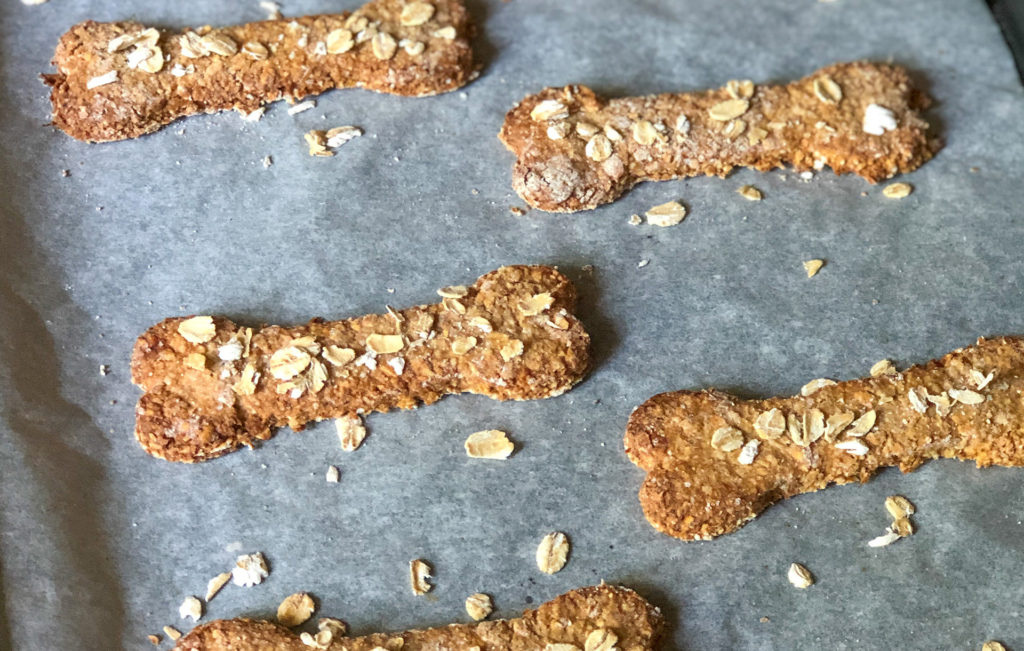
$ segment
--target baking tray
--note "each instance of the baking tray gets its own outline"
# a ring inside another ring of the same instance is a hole
[[[661,390],[718,387],[752,397],[793,393],[811,377],[857,378],[883,356],[905,365],[931,359],[984,335],[1023,334],[1020,196],[1024,97],[1008,50],[984,2],[967,0],[686,2],[472,1],[483,74],[463,90],[430,99],[403,99],[354,90],[327,93],[312,110],[290,117],[279,103],[254,125],[232,113],[191,118],[137,141],[85,146],[48,127],[47,90],[39,83],[59,35],[78,20],[135,18],[157,26],[227,24],[263,18],[257,2],[52,0],[37,7],[9,1],[0,8],[0,244],[0,532],[0,646],[7,648],[147,649],[146,635],[178,621],[177,605],[245,551],[263,551],[273,571],[260,587],[224,589],[203,617],[271,616],[282,597],[302,589],[316,596],[320,613],[344,618],[356,634],[465,621],[463,599],[477,590],[494,595],[498,616],[510,616],[570,589],[604,580],[633,586],[667,613],[667,649],[976,648],[989,637],[1024,649],[1019,570],[1024,549],[1024,472],[941,460],[907,476],[888,470],[866,485],[834,488],[776,505],[738,532],[707,543],[682,542],[657,533],[644,520],[635,494],[644,474],[623,455],[621,439],[630,409]],[[278,436],[258,449],[191,467],[148,458],[132,439],[133,411],[139,392],[130,384],[128,362],[134,337],[165,316],[213,313],[246,322],[301,323],[313,316],[340,318],[432,301],[436,289],[511,263],[555,263],[577,283],[597,362],[587,380],[562,398],[515,404],[462,395],[419,410],[370,416],[364,447],[343,454],[330,422]],[[915,192],[898,202],[857,178],[820,173],[808,182],[785,170],[641,185],[615,203],[588,213],[512,215],[511,156],[495,138],[504,114],[517,100],[545,86],[582,82],[605,94],[638,94],[718,86],[730,78],[787,81],[834,61],[862,58],[903,63],[937,101],[928,115],[947,144],[934,160],[906,178]],[[882,501],[898,492],[918,505],[917,534],[888,548],[865,546],[888,524]],[[506,463],[467,460],[461,445],[469,432],[505,429],[520,448]],[[343,123],[367,131],[328,160],[308,156],[302,132]],[[567,568],[550,577],[536,571],[532,555],[542,534],[564,530],[574,545]],[[676,228],[631,227],[628,216],[674,198],[685,202],[691,215]],[[416,598],[407,587],[407,563],[417,557],[434,564],[436,588]],[[355,2],[285,2],[286,16],[355,7]],[[793,590],[784,573],[794,560],[808,566],[818,581],[809,590]],[[766,199],[752,204],[735,193],[744,183],[759,186]],[[814,257],[828,263],[810,280],[800,263]],[[340,484],[323,481],[328,463],[341,468]]]

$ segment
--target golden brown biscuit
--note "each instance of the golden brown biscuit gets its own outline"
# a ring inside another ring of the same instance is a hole
[[[975,461],[979,465],[1024,466],[1024,340],[1017,338],[979,339],[976,344],[900,373],[836,383],[817,381],[807,384],[800,397],[742,400],[724,393],[679,391],[657,395],[638,407],[629,419],[624,441],[628,457],[648,473],[639,495],[647,519],[658,530],[680,538],[705,540],[737,529],[774,502],[836,484],[868,480],[880,467],[897,466],[907,473],[927,460],[941,457]]]
[[[622,651],[643,651],[653,649],[661,634],[663,619],[659,610],[630,589],[605,585],[572,590],[515,619],[488,621],[470,624],[453,624],[446,627],[389,634],[376,634],[355,638],[335,637],[323,647],[332,651],[370,651],[380,648],[389,651],[419,651],[424,650],[469,651],[475,647],[482,651],[543,651],[549,645],[568,644],[579,650],[592,649],[599,638],[612,641],[604,649],[616,648]],[[295,633],[273,622],[238,619],[214,621],[197,627],[175,645],[177,651],[309,651],[311,647],[303,643]]]
[[[438,291],[447,296],[441,303],[340,321],[314,320],[302,327],[243,328],[222,317],[169,318],[146,331],[136,342],[131,362],[133,382],[145,391],[138,404],[135,435],[147,453],[172,461],[194,462],[213,458],[270,436],[274,428],[287,425],[298,431],[308,422],[433,403],[446,394],[469,392],[504,400],[527,400],[559,395],[581,380],[589,365],[589,336],[572,313],[577,295],[571,282],[554,268],[540,266],[508,266],[486,274],[470,287],[451,287]]]
[[[507,114],[499,138],[516,156],[512,183],[521,197],[533,207],[552,212],[584,211],[615,200],[636,183],[701,175],[725,176],[735,167],[750,167],[762,171],[789,165],[799,172],[830,167],[838,174],[853,172],[873,183],[915,169],[931,158],[938,145],[926,136],[927,123],[917,113],[929,103],[926,95],[914,88],[905,70],[893,65],[857,62],[833,64],[793,83],[775,86],[733,81],[719,89],[699,92],[605,99],[583,85],[549,88],[526,98]]]
[[[53,123],[74,138],[92,142],[128,139],[149,133],[183,116],[235,108],[248,114],[268,102],[284,98],[298,99],[336,88],[359,87],[398,95],[426,96],[456,89],[469,81],[473,72],[470,17],[460,0],[373,0],[354,12],[272,20],[215,29],[208,26],[176,33],[147,28],[136,22],[101,23],[89,21],[76,25],[61,37],[53,61],[59,72],[43,76],[52,89]]]

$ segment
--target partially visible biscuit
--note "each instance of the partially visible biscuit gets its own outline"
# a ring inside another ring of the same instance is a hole
[[[374,634],[362,637],[334,637],[326,648],[332,651],[371,651],[378,648],[394,651],[444,650],[451,651],[468,651],[476,646],[479,650],[542,651],[549,645],[568,644],[580,649],[589,648],[587,638],[600,630],[611,632],[604,639],[618,638],[612,644],[622,651],[645,651],[654,649],[662,632],[663,618],[659,610],[629,588],[601,585],[571,591],[524,613],[521,618],[478,622],[473,624],[453,624],[445,627],[390,634]],[[178,651],[309,651],[296,634],[281,626],[267,621],[238,619],[215,621],[196,627],[174,647]]]
[[[1008,337],[979,341],[928,363],[898,373],[835,383],[809,383],[800,396],[747,401],[717,391],[679,391],[653,396],[631,414],[623,443],[630,459],[648,473],[639,494],[646,518],[656,529],[679,538],[704,540],[737,530],[772,503],[795,495],[819,490],[833,484],[867,481],[880,467],[895,466],[908,473],[930,458],[952,458],[975,461],[979,465],[1024,466],[1024,339]]]
[[[939,144],[927,136],[928,125],[918,113],[930,102],[913,84],[904,68],[887,64],[858,62],[834,64],[786,85],[755,85],[748,82],[732,82],[721,89],[684,93],[605,99],[583,85],[549,88],[525,98],[507,114],[499,138],[516,156],[512,182],[519,195],[534,208],[555,212],[587,210],[615,200],[638,182],[703,175],[725,176],[736,167],[749,167],[763,171],[788,165],[801,172],[830,167],[838,174],[854,173],[873,183],[913,170],[931,158]]]
[[[278,19],[214,29],[208,26],[176,33],[149,28],[134,21],[106,23],[87,21],[76,25],[61,37],[52,62],[59,72],[43,76],[52,89],[53,124],[76,139],[93,142],[127,139],[149,133],[183,116],[234,109],[248,114],[266,103],[281,99],[298,99],[336,88],[359,87],[397,95],[426,96],[453,90],[467,83],[474,73],[472,52],[469,42],[473,29],[462,0],[436,0],[408,3],[401,0],[373,0],[354,12]],[[410,17],[409,5],[430,8]]]
[[[542,266],[508,266],[486,274],[469,287],[449,287],[440,291],[447,296],[440,303],[339,321],[313,320],[305,326],[244,328],[227,319],[209,317],[169,318],[150,328],[136,341],[131,362],[133,382],[144,389],[136,410],[136,438],[149,454],[172,461],[193,462],[212,458],[271,437],[273,429],[286,425],[298,430],[310,422],[432,403],[450,393],[477,393],[501,400],[539,399],[559,395],[581,380],[589,366],[589,336],[573,313],[577,294],[571,282],[554,268]]]

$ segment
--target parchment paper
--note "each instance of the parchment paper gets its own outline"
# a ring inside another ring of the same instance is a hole
[[[884,356],[903,366],[931,359],[984,335],[1024,334],[1021,195],[1024,101],[1007,49],[983,1],[952,0],[561,1],[470,1],[481,28],[482,77],[461,91],[431,99],[404,99],[358,91],[329,92],[313,110],[290,117],[278,103],[255,125],[232,114],[195,117],[136,141],[85,146],[48,127],[47,90],[39,83],[60,33],[79,20],[133,18],[162,27],[261,20],[257,2],[56,0],[29,7],[12,0],[0,7],[0,343],[0,556],[3,602],[0,647],[20,649],[138,649],[166,623],[188,630],[176,607],[245,551],[263,551],[273,570],[263,586],[226,587],[203,617],[271,616],[286,594],[309,590],[324,614],[345,618],[355,634],[467,621],[462,601],[475,591],[493,594],[499,616],[512,616],[570,589],[606,580],[635,587],[668,615],[667,649],[974,649],[991,637],[1024,649],[1022,554],[1024,550],[1024,471],[933,461],[909,476],[888,470],[866,485],[834,488],[777,505],[736,533],[707,543],[682,542],[657,533],[644,521],[636,496],[643,474],[622,453],[621,438],[630,409],[661,390],[718,387],[752,397],[793,393],[811,377],[858,378]],[[252,323],[300,323],[313,316],[340,318],[436,300],[434,290],[510,263],[555,263],[579,284],[582,316],[593,336],[596,367],[584,383],[560,398],[512,405],[463,395],[420,410],[372,416],[363,448],[343,454],[330,422],[194,468],[151,459],[134,442],[129,357],[135,336],[167,315],[213,313]],[[906,178],[916,191],[902,202],[882,198],[881,188],[824,171],[808,182],[786,172],[644,184],[613,205],[576,215],[511,214],[510,156],[495,137],[505,112],[522,97],[547,85],[583,82],[606,94],[636,94],[717,86],[732,78],[788,81],[836,60],[891,59],[911,68],[938,102],[930,114],[947,143],[936,159]],[[897,492],[918,505],[917,534],[886,549],[865,546],[889,524],[882,501]],[[467,434],[488,427],[507,430],[520,449],[505,463],[467,459],[461,447]],[[346,123],[367,130],[330,160],[308,157],[301,133]],[[532,556],[541,536],[561,529],[573,540],[570,563],[553,577],[538,573]],[[671,199],[682,199],[692,214],[674,228],[631,227],[628,216]],[[407,563],[422,557],[435,567],[436,587],[426,598],[410,594]],[[288,0],[286,16],[353,8],[354,1]],[[794,560],[808,566],[818,583],[803,592],[790,587],[784,573]],[[734,192],[748,182],[765,192],[764,202],[749,203]],[[800,264],[811,257],[828,261],[809,281]],[[339,485],[323,480],[329,463],[342,469]]]

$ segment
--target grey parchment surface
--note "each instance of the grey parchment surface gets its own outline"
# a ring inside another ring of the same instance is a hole
[[[226,587],[203,617],[271,616],[283,596],[311,591],[324,614],[345,618],[356,634],[467,621],[462,602],[473,591],[493,594],[500,616],[510,616],[572,588],[605,580],[634,586],[668,615],[667,649],[973,649],[990,637],[1024,650],[1024,469],[985,469],[953,461],[932,462],[909,476],[890,469],[866,485],[835,488],[776,505],[738,532],[707,543],[680,542],[655,532],[644,520],[635,495],[643,475],[623,455],[621,438],[630,409],[658,391],[718,386],[750,397],[793,393],[811,377],[857,378],[884,356],[906,365],[931,359],[984,335],[1024,334],[1021,199],[1024,101],[1008,52],[983,2],[970,0],[560,1],[470,2],[481,29],[482,76],[462,91],[427,99],[404,99],[357,91],[330,92],[312,110],[292,117],[277,103],[257,125],[232,113],[190,118],[138,141],[85,146],[48,127],[49,103],[40,81],[59,35],[78,20],[135,18],[159,26],[235,23],[263,18],[257,2],[52,0],[38,7],[7,0],[0,9],[0,583],[0,647],[16,649],[138,649],[166,623],[187,629],[176,608],[243,551],[264,551],[273,570],[263,586]],[[562,398],[513,405],[465,395],[414,411],[371,416],[367,442],[356,453],[342,453],[330,422],[294,434],[286,430],[260,448],[192,467],[150,459],[132,439],[134,401],[127,363],[135,336],[167,315],[221,314],[252,323],[300,323],[313,316],[340,318],[435,300],[434,290],[509,263],[555,263],[577,282],[597,364],[587,380]],[[578,215],[511,214],[510,155],[495,138],[505,112],[520,98],[549,84],[584,83],[606,94],[637,94],[717,86],[732,78],[786,81],[838,60],[890,59],[910,67],[937,100],[930,116],[947,143],[936,159],[908,177],[915,193],[897,202],[860,180],[821,173],[808,183],[784,171],[642,185],[614,204]],[[889,523],[881,502],[891,493],[903,493],[919,506],[916,536],[879,551],[865,545]],[[469,460],[461,448],[467,434],[488,427],[507,430],[519,449],[506,463]],[[331,160],[308,157],[301,133],[346,123],[366,130]],[[554,577],[538,573],[532,555],[543,533],[564,530],[574,543],[569,565]],[[683,199],[692,214],[673,229],[628,225],[628,215],[672,199]],[[415,557],[433,563],[437,587],[425,598],[410,594],[406,564]],[[286,16],[355,7],[352,1],[288,0]],[[807,565],[818,582],[805,592],[789,587],[784,571],[795,560]],[[734,192],[748,182],[763,190],[765,201],[749,203]],[[828,264],[808,281],[800,263],[820,256]],[[323,481],[329,463],[342,469],[339,485]]]

